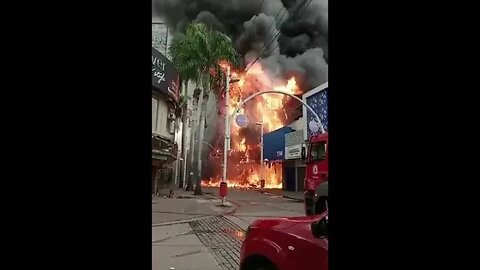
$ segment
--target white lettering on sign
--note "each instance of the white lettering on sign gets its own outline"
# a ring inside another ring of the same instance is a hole
[[[163,82],[161,81],[165,81],[165,74],[162,72],[151,70],[154,71],[154,77],[158,78],[158,83]]]
[[[318,174],[318,167],[319,166],[315,165],[313,167],[313,174]]]
[[[157,58],[157,57],[152,56],[152,65],[159,68],[162,72],[163,71],[165,70],[165,64],[162,60]]]
[[[162,60],[157,58],[157,57],[152,56],[152,68],[153,76],[157,78],[158,78],[158,82],[159,84],[162,82],[166,81],[165,76],[165,64]]]
[[[302,145],[295,145],[297,146],[292,146],[284,148],[286,149],[285,151],[286,155],[286,159],[294,159],[301,158],[302,154]]]

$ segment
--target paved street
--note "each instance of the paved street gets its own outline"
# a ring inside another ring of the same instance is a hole
[[[233,270],[238,269],[240,248],[246,228],[254,220],[260,218],[273,218],[281,216],[300,216],[304,214],[303,203],[298,201],[282,197],[281,191],[262,194],[255,190],[240,190],[229,189],[227,199],[233,206],[225,207],[220,206],[221,202],[218,198],[218,188],[204,188],[204,196],[192,196],[193,192],[176,191],[177,198],[152,198],[152,269],[159,270],[183,270],[192,269]]]
[[[152,199],[152,225],[165,223],[166,222],[174,222],[183,220],[194,219],[201,217],[223,214],[232,209],[217,206],[221,203],[221,200],[217,198],[213,198],[212,196],[192,196],[193,192],[176,192],[181,194],[176,198],[156,197]]]

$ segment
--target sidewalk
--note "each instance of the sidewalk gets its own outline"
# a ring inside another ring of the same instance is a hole
[[[157,227],[152,227],[152,269],[159,270],[220,270],[220,267],[212,255],[195,234],[189,224],[184,223]]]
[[[193,195],[193,191],[186,191],[182,189],[175,189],[173,198],[168,198],[170,190],[168,188],[160,191],[159,196],[155,195],[152,195],[152,226],[158,226],[186,222],[206,217],[228,214],[237,208],[233,205],[230,207],[222,207],[220,199],[205,193],[202,195],[197,196]]]
[[[222,270],[221,260],[217,260],[210,249],[199,236],[206,235],[204,231],[200,228],[196,228],[194,224],[199,224],[210,219],[221,219],[220,215],[228,214],[236,209],[236,206],[226,207],[221,207],[221,200],[205,192],[203,195],[197,196],[193,195],[193,191],[186,191],[182,189],[174,189],[174,196],[169,198],[170,189],[163,189],[159,191],[159,195],[152,195],[152,270]],[[218,244],[215,241],[215,248]],[[208,238],[212,235],[208,233]]]

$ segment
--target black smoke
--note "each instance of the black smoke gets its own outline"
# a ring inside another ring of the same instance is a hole
[[[154,14],[163,18],[168,25],[176,32],[183,32],[188,23],[198,21],[226,34],[232,38],[235,47],[244,58],[244,66],[260,56],[261,60],[273,75],[283,78],[288,78],[292,75],[296,75],[304,91],[311,89],[326,81],[328,76],[328,0],[183,0],[153,0],[152,6]]]

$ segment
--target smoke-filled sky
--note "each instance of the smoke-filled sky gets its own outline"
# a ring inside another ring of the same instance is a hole
[[[328,0],[171,0],[152,0],[153,17],[162,17],[172,30],[176,32],[182,32],[188,23],[195,21],[201,22],[231,37],[235,47],[244,58],[244,65],[248,65],[260,55],[262,63],[275,78],[287,79],[293,75],[298,79],[300,87],[306,91],[315,87],[327,81],[328,77]]]

